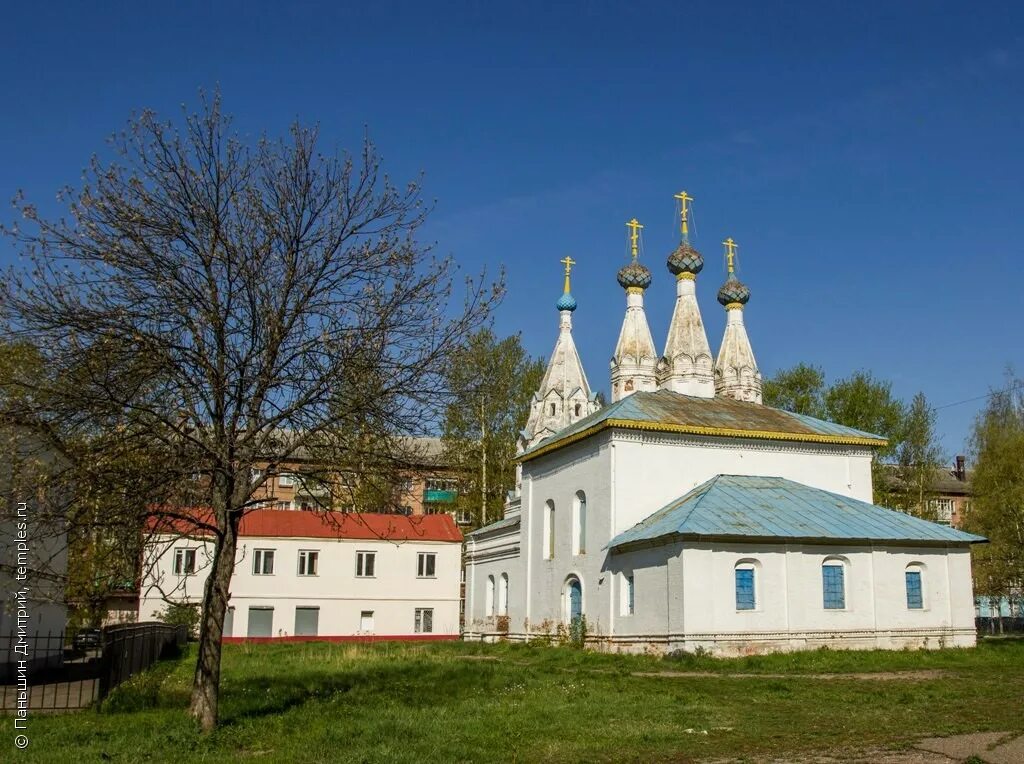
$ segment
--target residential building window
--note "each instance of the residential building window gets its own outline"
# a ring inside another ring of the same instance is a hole
[[[274,607],[252,606],[248,610],[248,622],[247,637],[269,637],[273,636],[273,621]]]
[[[295,608],[295,625],[294,636],[318,636],[319,607],[315,606],[303,606]]]
[[[908,609],[924,609],[924,600],[922,584],[922,571],[919,565],[914,564],[907,567],[905,574],[906,598]]]
[[[271,549],[255,549],[253,556],[253,575],[272,575],[274,572],[274,560],[275,550]]]
[[[360,618],[360,626],[359,628],[360,632],[367,634],[372,634],[374,631],[374,611],[361,611]]]
[[[473,519],[471,510],[465,509],[460,509],[457,513],[457,523],[461,525],[468,525],[472,523]]]
[[[585,554],[586,550],[587,501],[584,491],[578,491],[575,496],[574,505],[574,554],[579,555]]]
[[[356,569],[356,577],[375,577],[375,552],[361,551],[357,552]]]
[[[278,485],[281,487],[292,487],[295,485],[296,479],[294,475],[290,473],[281,473],[278,477]]]
[[[823,604],[824,609],[845,609],[845,568],[841,561],[826,561],[822,566]]]
[[[300,550],[298,558],[298,575],[303,576],[314,576],[318,575],[318,560],[319,552],[315,550]]]
[[[433,633],[433,608],[416,608],[415,612],[414,629],[415,633]]]
[[[417,577],[424,578],[431,578],[435,577],[436,553],[419,553],[417,564]]]
[[[553,559],[555,555],[555,509],[553,501],[548,500],[545,505],[544,528],[544,546],[546,559]]]
[[[250,468],[250,479],[253,484],[258,484],[262,481],[263,477],[263,470],[255,468]]]
[[[950,498],[940,498],[929,501],[930,508],[935,515],[938,522],[949,524],[952,520],[954,508],[954,501]]]
[[[487,577],[486,586],[485,611],[487,616],[493,616],[495,609],[495,580],[493,575]]]
[[[739,563],[735,569],[735,601],[737,610],[756,610],[755,572],[755,566],[750,563]]]
[[[175,549],[173,563],[173,573],[176,575],[191,575],[195,573],[196,569],[196,554],[197,550],[194,548],[180,548]]]
[[[292,502],[288,501],[278,501],[276,504],[276,509],[281,510],[292,510],[293,506]]]
[[[502,573],[499,579],[498,596],[498,616],[506,616],[508,613],[508,587],[509,581],[507,573]]]
[[[622,574],[620,610],[620,615],[625,616],[632,616],[635,612],[635,581],[633,573]]]

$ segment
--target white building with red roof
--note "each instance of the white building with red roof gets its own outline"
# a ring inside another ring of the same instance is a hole
[[[462,535],[450,514],[408,517],[398,515],[305,511],[255,510],[243,517],[224,631],[225,641],[245,639],[456,639],[459,634]],[[140,620],[156,620],[170,603],[200,605],[214,547],[200,510],[152,526],[145,552],[139,608]]]

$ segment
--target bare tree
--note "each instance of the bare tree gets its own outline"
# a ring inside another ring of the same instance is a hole
[[[12,270],[0,290],[2,316],[9,341],[27,341],[40,350],[46,375],[21,380],[23,407],[11,417],[65,444],[78,444],[77,462],[88,458],[135,482],[110,499],[108,511],[139,515],[139,501],[159,520],[181,516],[178,506],[198,500],[211,509],[201,528],[215,543],[206,585],[190,711],[206,731],[217,723],[222,632],[241,519],[266,476],[301,453],[316,464],[352,464],[384,454],[398,461],[409,436],[436,429],[445,396],[443,372],[450,354],[488,317],[502,286],[466,278],[464,295],[453,295],[454,263],[436,258],[414,238],[425,212],[416,183],[398,189],[381,173],[379,157],[368,140],[357,157],[320,154],[317,130],[295,125],[286,139],[246,142],[234,132],[217,96],[175,126],[145,111],[112,140],[118,160],[107,163],[93,158],[80,191],[65,190],[71,218],[49,221],[19,199],[15,202],[27,222],[7,230],[33,264],[30,271]],[[136,454],[146,470],[128,465]]]

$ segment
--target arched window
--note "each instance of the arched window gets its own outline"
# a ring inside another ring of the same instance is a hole
[[[574,501],[573,525],[574,529],[573,548],[573,554],[578,555],[585,554],[586,548],[587,499],[584,491],[577,491]]]
[[[736,610],[756,610],[758,607],[757,586],[758,571],[759,565],[756,560],[742,560],[736,563],[734,570],[735,592],[735,602]]]
[[[547,559],[553,559],[555,555],[555,508],[552,500],[548,500],[545,505],[544,514],[544,537],[543,541],[544,557]]]
[[[580,416],[581,412],[581,404],[577,403],[574,408],[575,416]]]
[[[906,601],[908,609],[924,609],[925,604],[924,600],[923,573],[924,566],[920,563],[910,563],[906,568],[905,573]]]
[[[493,616],[495,607],[495,580],[493,574],[487,577],[486,588],[486,598],[485,602],[486,606],[486,616]]]
[[[507,573],[502,573],[499,579],[498,600],[498,616],[506,616],[508,613],[508,584],[509,582]]]
[[[847,566],[843,558],[826,558],[822,564],[822,577],[823,605],[824,609],[841,610],[846,609],[845,588],[845,571]]]
[[[582,586],[580,580],[575,576],[570,576],[564,584],[563,595],[564,619],[565,623],[570,624],[578,620],[584,615],[583,606]]]
[[[551,403],[550,406],[550,415],[553,416],[556,414],[556,407],[555,403]]]

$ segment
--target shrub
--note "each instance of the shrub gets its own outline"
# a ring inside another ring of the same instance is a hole
[[[168,603],[165,609],[156,616],[162,622],[173,626],[182,625],[186,626],[190,637],[194,638],[198,636],[198,628],[201,614],[199,605],[194,603]]]

